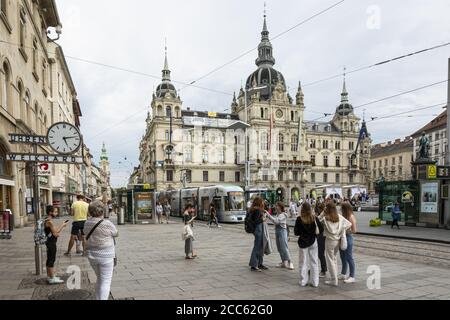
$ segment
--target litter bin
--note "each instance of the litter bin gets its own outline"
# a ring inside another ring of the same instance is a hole
[[[118,218],[118,225],[123,225],[125,224],[124,217],[124,208],[120,208],[120,211],[119,209],[117,220]]]

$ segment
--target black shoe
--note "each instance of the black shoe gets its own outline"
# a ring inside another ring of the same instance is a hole
[[[258,269],[266,270],[270,269],[269,268],[263,265],[262,265],[258,267],[260,268]]]

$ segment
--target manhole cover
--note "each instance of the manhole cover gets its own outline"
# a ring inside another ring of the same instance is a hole
[[[84,290],[67,290],[63,291],[59,291],[54,293],[47,298],[50,300],[91,300],[92,298],[92,294],[90,291]]]

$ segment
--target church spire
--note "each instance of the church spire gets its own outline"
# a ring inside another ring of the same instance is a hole
[[[347,104],[349,103],[348,94],[346,86],[346,68],[344,68],[344,72],[343,77],[344,75],[343,84],[343,89],[341,95],[341,103],[343,104]]]
[[[165,56],[164,69],[162,71],[162,80],[165,81],[170,81],[170,73],[171,73],[169,69],[168,63],[167,50],[167,43],[166,41],[165,48]]]
[[[302,90],[301,81],[299,81],[298,92],[297,90],[296,100],[296,104],[298,105],[302,105],[303,107],[304,103],[304,94]]]
[[[104,141],[103,143],[103,146],[102,147],[100,159],[101,161],[105,160],[108,161],[107,151],[105,145]]]
[[[267,17],[266,12],[266,4],[264,4],[264,16],[263,29],[261,33],[261,41],[258,47],[258,57],[256,61],[256,64],[258,67],[265,64],[272,66],[275,64],[275,60],[272,55],[273,51],[273,48],[271,43],[269,39],[269,30],[268,32],[266,17]]]

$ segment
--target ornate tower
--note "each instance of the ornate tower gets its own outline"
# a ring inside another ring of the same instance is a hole
[[[104,185],[102,187],[104,188],[104,192],[106,192],[106,195],[107,199],[111,199],[110,177],[110,172],[109,159],[107,153],[106,146],[105,148],[105,143],[103,143],[100,159],[100,166],[102,170],[104,175],[103,177],[103,181]]]

